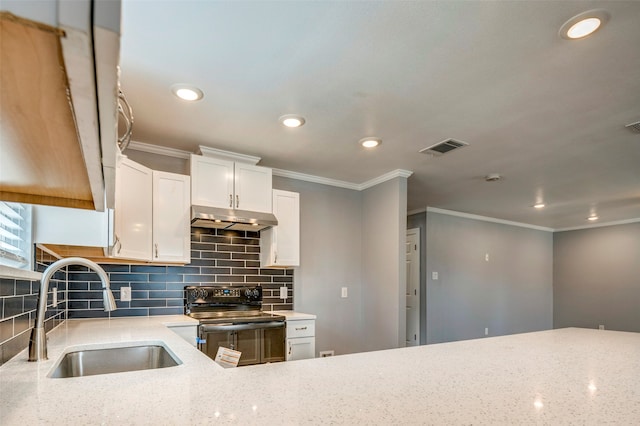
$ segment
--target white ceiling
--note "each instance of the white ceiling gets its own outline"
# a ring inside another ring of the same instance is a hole
[[[640,1],[409,1],[289,1],[159,1],[123,0],[122,85],[135,113],[134,140],[195,152],[198,144],[261,157],[261,165],[361,184],[395,169],[410,169],[408,210],[429,206],[554,228],[582,226],[592,211],[600,215],[600,223],[640,218],[640,135],[625,128],[625,124],[640,120]],[[597,7],[609,12],[611,20],[595,34],[572,42],[558,37],[559,27],[572,16]],[[468,147],[434,159],[417,151],[451,137],[470,143]],[[204,100],[189,104],[174,97],[169,87],[176,83],[190,83],[205,91]],[[282,128],[277,117],[292,113],[302,114],[308,122],[300,129]],[[382,145],[374,151],[361,149],[357,141],[366,136],[383,138]],[[494,184],[483,181],[488,173],[501,173],[505,179]],[[531,207],[540,198],[548,207],[539,211]]]

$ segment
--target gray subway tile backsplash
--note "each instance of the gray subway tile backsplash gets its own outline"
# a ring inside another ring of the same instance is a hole
[[[27,347],[30,336],[30,331],[35,323],[38,296],[40,281],[34,280],[0,278],[0,365],[5,362]],[[66,269],[54,274],[50,284],[48,299],[48,309],[45,316],[45,330],[49,331],[66,320],[67,310],[67,274]],[[35,253],[35,270],[41,272],[56,259],[41,250],[37,249]],[[54,286],[58,291],[58,306],[52,306]]]
[[[264,295],[263,310],[281,310],[293,308],[293,270],[269,269],[260,268],[259,257],[259,233],[253,232],[192,228],[191,264],[182,266],[132,265],[126,264],[101,264],[110,277],[112,289],[117,300],[118,310],[109,313],[102,310],[101,283],[96,273],[82,266],[71,265],[55,273],[50,283],[47,311],[45,317],[45,331],[49,331],[69,318],[98,318],[182,314],[184,309],[184,286],[189,285],[233,286],[238,285],[262,285]],[[0,278],[0,365],[27,347],[31,330],[34,326],[40,281]],[[36,271],[41,272],[56,259],[38,248],[35,251]],[[132,287],[132,302],[119,301],[121,287]],[[278,297],[280,286],[288,286],[290,296],[285,303]],[[57,288],[58,306],[52,306],[54,286]]]
[[[259,259],[260,234],[256,232],[230,231],[201,228],[192,228],[191,239],[191,263],[183,266],[132,265],[122,264],[106,264],[102,265],[109,275],[119,309],[109,314],[96,310],[101,303],[100,283],[96,275],[91,281],[86,278],[93,273],[81,268],[69,274],[69,318],[81,318],[137,316],[182,314],[184,302],[184,287],[188,285],[215,285],[223,286],[246,285],[262,285],[265,296],[263,304],[264,310],[293,308],[293,297],[287,299],[285,304],[278,296],[280,286],[289,287],[289,294],[293,295],[293,270],[276,270],[260,268]],[[130,286],[132,290],[132,302],[120,302],[120,289],[124,286]]]

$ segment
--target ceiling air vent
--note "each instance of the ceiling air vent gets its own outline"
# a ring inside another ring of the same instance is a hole
[[[447,139],[436,144],[423,149],[418,152],[431,155],[438,156],[445,154],[453,150],[467,146],[468,146],[468,143],[452,139]]]
[[[631,131],[635,133],[640,133],[640,121],[632,123],[626,125],[625,127],[629,129]]]

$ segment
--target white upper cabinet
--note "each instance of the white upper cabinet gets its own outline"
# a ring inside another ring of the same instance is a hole
[[[194,155],[191,155],[190,163],[192,184],[191,191],[191,197],[193,205],[198,205],[220,207],[233,208],[234,168],[234,162],[225,160]]]
[[[167,263],[190,263],[190,178],[183,175],[154,171],[124,157],[118,167],[116,175],[115,240],[112,256],[117,258]]]
[[[294,192],[278,190],[273,190],[273,213],[276,217],[278,221],[278,225],[261,231],[261,239],[260,237],[261,248],[260,255],[261,267],[286,267],[299,266],[300,260],[300,217],[299,194]]]
[[[190,263],[190,180],[189,176],[165,172],[153,171],[153,262],[171,262]]]
[[[191,155],[190,164],[192,181],[191,186],[191,196],[192,204],[197,205],[272,213],[272,208],[271,192],[272,188],[272,170],[268,168],[216,158],[197,155]]]
[[[112,255],[117,258],[140,260],[151,260],[151,251],[153,238],[152,207],[153,194],[152,189],[152,170],[124,157],[118,167],[116,175],[115,208],[115,241]]]

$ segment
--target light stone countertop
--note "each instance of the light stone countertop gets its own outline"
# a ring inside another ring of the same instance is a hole
[[[306,320],[314,320],[317,318],[316,315],[303,313],[295,311],[289,310],[282,310],[278,311],[265,311],[273,314],[285,316],[287,321]]]
[[[279,425],[314,424],[441,424],[445,425],[584,424],[640,424],[640,334],[573,328],[483,339],[230,369],[223,369],[163,325],[177,325],[186,320],[178,316],[68,321],[50,333],[49,361],[28,364],[26,350],[0,368],[0,425],[97,424],[135,424],[176,425],[221,423]],[[67,346],[124,342],[133,341],[163,341],[184,363],[178,367],[66,379],[53,379],[45,377]]]

